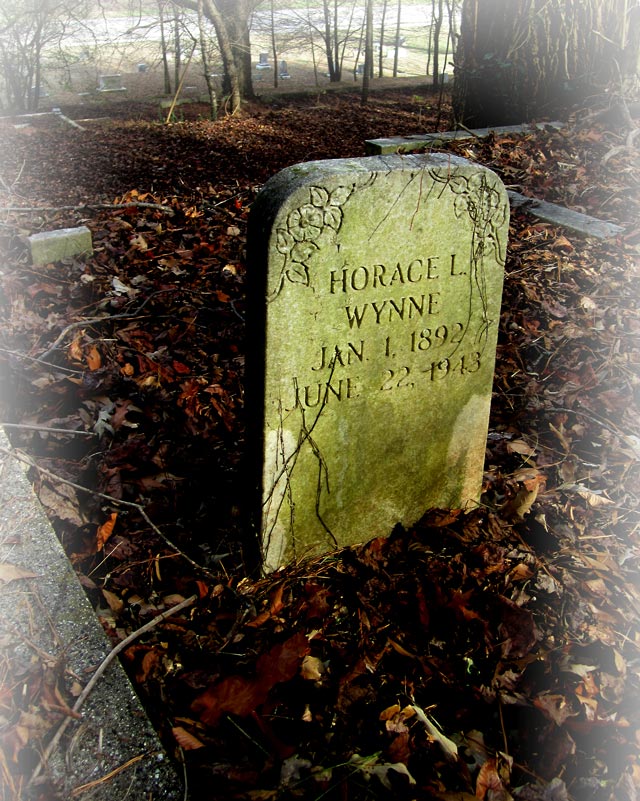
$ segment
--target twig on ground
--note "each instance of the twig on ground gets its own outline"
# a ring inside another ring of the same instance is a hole
[[[7,183],[1,175],[0,178],[0,182],[5,190],[9,195],[13,194],[14,187],[19,183],[24,169],[25,168],[26,160],[23,160],[17,175],[13,182],[10,184]]]
[[[160,204],[145,202],[133,201],[128,203],[110,204],[88,204],[57,206],[29,207],[4,207],[0,208],[1,211],[15,213],[31,213],[48,212],[71,211],[98,210],[108,210],[125,209],[133,207],[138,208],[145,208],[159,210],[173,216],[174,211],[171,207]]]
[[[97,669],[72,707],[72,712],[77,714],[84,703],[101,677],[118,654],[141,636],[154,628],[166,619],[193,604],[197,599],[197,595],[192,595],[180,603],[161,613],[143,626],[130,634],[110,651]],[[31,783],[38,777],[44,765],[56,748],[69,723],[73,718],[67,717],[59,727],[44,752],[38,765],[31,778]]]
[[[58,336],[52,345],[39,357],[33,361],[40,363],[47,363],[45,360],[54,352],[56,351],[69,333],[77,328],[81,328],[86,325],[87,326],[114,320],[133,319],[139,316],[146,304],[156,296],[163,293],[174,291],[173,289],[163,289],[153,293],[147,297],[139,307],[139,308],[132,312],[125,312],[121,314],[111,315],[107,315],[99,317],[86,318],[73,322],[66,326]]]
[[[96,432],[84,431],[77,431],[68,429],[26,424],[21,424],[2,422],[0,420],[0,427],[34,431],[47,433],[66,434],[74,436],[83,436],[94,437],[98,436]]]
[[[45,361],[41,358],[34,357],[17,351],[14,351],[0,347],[0,353],[5,353],[16,358],[33,362],[53,368],[59,371],[77,375],[81,375],[86,371],[82,370],[77,370],[55,364],[51,362]]]
[[[145,753],[137,755],[121,765],[112,770],[100,778],[79,786],[73,789],[70,794],[70,797],[75,797],[88,790],[93,789],[103,783],[111,779],[134,764],[147,757],[153,755],[153,752],[145,752]]]

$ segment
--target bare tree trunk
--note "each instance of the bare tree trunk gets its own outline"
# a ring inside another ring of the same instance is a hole
[[[164,94],[170,94],[172,90],[171,85],[171,79],[168,58],[168,51],[165,33],[164,4],[163,0],[158,0],[158,4],[160,19],[160,24],[161,46],[163,64],[164,80]]]
[[[373,67],[373,0],[365,0],[365,51],[364,68],[361,97],[361,102],[363,105],[367,103],[369,95],[371,75]]]
[[[622,50],[621,69],[624,77],[627,81],[632,82],[636,80],[640,75],[640,5],[635,5],[628,10],[627,23],[623,32],[621,42]]]
[[[362,52],[365,35],[366,23],[366,13],[360,28],[358,41],[358,45],[354,61],[353,72],[353,78],[354,82],[357,82],[358,70],[360,58]],[[364,70],[364,64],[363,67]]]
[[[431,66],[433,50],[433,12],[434,0],[432,0],[432,10],[431,21],[429,26],[429,30],[427,44],[427,59],[425,73],[427,77],[431,74]]]
[[[384,64],[383,64],[385,52],[385,22],[388,0],[384,0],[383,4],[381,21],[380,32],[379,62],[378,67],[378,77],[382,78],[384,73]]]
[[[271,42],[274,67],[274,88],[278,87],[279,72],[278,63],[278,59],[275,26],[274,0],[270,0],[271,35]]]
[[[338,34],[339,27],[338,0],[334,0],[334,5],[333,12],[334,10],[333,31],[333,50],[335,57],[335,62],[337,81],[340,81],[342,77],[341,72],[339,58],[339,32]]]
[[[396,25],[395,44],[393,68],[393,77],[396,78],[398,74],[398,62],[400,43],[401,17],[401,10],[402,4],[401,0],[398,0]]]
[[[211,120],[216,120],[218,112],[216,92],[211,73],[207,52],[207,45],[204,28],[203,0],[198,0],[198,22],[200,46],[204,75],[209,98],[210,116]]]
[[[239,109],[243,98],[250,98],[254,96],[252,83],[249,21],[253,0],[203,0],[203,11],[214,27],[220,50],[224,69],[223,92],[228,95],[232,112]],[[173,0],[182,7],[197,11],[199,0]]]
[[[335,40],[332,29],[329,0],[323,0],[324,28],[323,36],[325,44],[325,48],[330,82],[339,82],[341,78],[338,61],[337,44],[335,48],[333,43],[337,43],[337,33],[335,35]]]
[[[315,48],[313,32],[314,28],[311,22],[311,18],[309,0],[306,0],[307,6],[307,16],[309,28],[309,35],[312,59],[314,74],[315,87],[319,86],[319,82],[318,69],[315,51]]]
[[[174,85],[177,87],[180,81],[181,73],[181,64],[182,60],[181,45],[180,16],[178,9],[174,2],[173,8],[174,14]]]
[[[433,48],[433,86],[438,87],[440,80],[440,66],[439,62],[440,48],[440,44],[439,40],[443,21],[443,0],[437,0],[437,14],[436,11],[436,0],[433,0],[432,7],[434,11],[433,20],[434,25]]]
[[[224,91],[228,93],[230,100],[231,112],[235,113],[240,108],[243,94],[240,78],[228,29],[225,24],[223,17],[214,0],[204,0],[204,10],[207,16],[213,23],[219,43],[223,64],[225,79]]]

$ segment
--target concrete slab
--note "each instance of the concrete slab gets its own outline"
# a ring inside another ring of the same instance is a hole
[[[491,133],[506,135],[526,133],[531,131],[549,128],[558,130],[564,127],[562,122],[554,121],[541,123],[493,127],[469,130],[460,130],[412,135],[405,137],[395,137],[365,140],[365,147],[367,155],[377,155],[395,153],[408,153],[428,147],[436,147],[450,141],[458,141],[476,138],[485,138]]]
[[[574,210],[545,201],[527,197],[516,192],[508,190],[511,209],[521,208],[537,218],[577,232],[587,236],[591,236],[601,239],[608,239],[623,233],[624,229],[619,225],[598,219]]]
[[[92,238],[91,231],[85,225],[72,228],[67,228],[33,234],[28,239],[33,264],[45,264],[58,261],[78,255],[92,253]]]
[[[61,661],[69,670],[86,682],[110,651],[111,647],[87,598],[19,463],[11,455],[11,448],[4,432],[0,427],[0,568],[0,642],[3,664],[3,682],[37,657],[36,648]],[[60,797],[70,798],[82,792],[82,797],[98,801],[129,798],[159,801],[177,801],[183,798],[183,790],[152,726],[121,665],[115,660],[99,680],[80,712],[81,718],[68,725],[59,747],[50,758],[44,773],[60,791]],[[35,578],[11,578],[11,569],[9,565],[35,574]]]

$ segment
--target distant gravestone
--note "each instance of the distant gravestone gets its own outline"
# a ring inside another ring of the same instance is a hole
[[[271,65],[268,62],[268,53],[259,53],[259,61],[256,67],[259,70],[267,70],[271,69]]]
[[[110,75],[99,75],[99,82],[98,91],[103,93],[116,92],[125,92],[126,88],[122,86],[122,78],[120,74],[114,74]]]
[[[256,507],[265,570],[272,570],[289,560],[388,534],[397,523],[410,527],[430,508],[459,508],[478,500],[481,487],[501,300],[509,211],[504,185],[490,170],[449,155],[407,155],[313,162],[290,167],[269,180],[256,200],[251,214],[249,236],[251,277],[248,380],[249,408],[259,497]]]

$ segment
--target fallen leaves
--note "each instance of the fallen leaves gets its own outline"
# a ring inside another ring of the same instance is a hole
[[[256,663],[256,676],[252,679],[235,676],[230,677],[209,688],[193,702],[192,709],[199,714],[201,721],[210,726],[216,726],[222,714],[229,713],[244,717],[258,710],[265,702],[274,686],[292,679],[300,669],[302,660],[309,652],[309,644],[304,633],[297,633],[281,644],[276,645],[267,653],[260,656]]]

